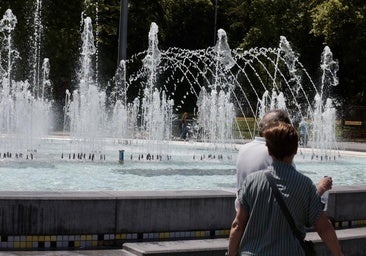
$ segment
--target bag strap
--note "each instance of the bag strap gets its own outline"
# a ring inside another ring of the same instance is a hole
[[[301,246],[304,247],[304,240],[300,231],[296,226],[294,220],[289,211],[285,203],[281,194],[276,185],[274,181],[274,178],[269,171],[267,171],[264,173],[268,181],[276,199],[285,217],[291,228],[293,233],[295,236],[299,241]]]

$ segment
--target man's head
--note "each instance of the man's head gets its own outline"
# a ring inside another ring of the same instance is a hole
[[[269,125],[264,131],[264,135],[269,154],[273,157],[279,160],[283,160],[285,157],[289,157],[297,153],[298,145],[298,134],[295,128],[290,124],[282,122],[274,122]]]
[[[289,124],[291,124],[291,122],[289,118],[287,113],[284,110],[278,109],[274,110],[271,110],[265,114],[259,123],[259,134],[262,138],[264,136],[263,134],[267,127],[269,127],[272,123],[277,122],[283,122]]]

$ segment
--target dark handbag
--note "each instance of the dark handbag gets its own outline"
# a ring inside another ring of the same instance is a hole
[[[315,256],[316,254],[314,246],[314,243],[312,241],[308,240],[303,240],[303,242],[301,243],[303,250],[304,248],[305,254],[307,256]]]
[[[293,233],[298,240],[304,251],[306,256],[315,256],[316,254],[314,246],[314,244],[312,241],[304,240],[301,233],[297,228],[291,215],[274,181],[273,177],[269,171],[265,171],[265,175],[268,181],[276,199],[285,217],[291,228]]]

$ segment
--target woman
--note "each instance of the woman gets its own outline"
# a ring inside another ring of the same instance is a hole
[[[298,142],[298,135],[293,125],[275,122],[264,133],[269,154],[273,159],[272,165],[264,171],[255,172],[247,176],[243,183],[239,197],[240,205],[230,231],[229,246],[227,256],[242,255],[304,255],[304,252],[297,238],[293,235],[292,230],[275,199],[264,173],[270,171],[294,220],[297,227],[305,235],[305,227],[313,226],[333,255],[343,255],[335,232],[330,222],[322,210],[323,206],[316,192],[316,188],[311,179],[296,171],[292,164],[293,158],[297,152]]]
[[[181,133],[180,138],[185,140],[187,137],[188,130],[187,123],[188,113],[186,112],[184,112],[181,119]]]

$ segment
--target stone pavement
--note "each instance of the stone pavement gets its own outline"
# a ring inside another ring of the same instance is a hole
[[[364,142],[338,142],[339,148],[339,149],[343,150],[352,151],[366,152],[366,141]]]
[[[339,151],[340,150],[351,151],[362,152],[366,152],[366,137],[364,141],[338,141],[337,143]],[[307,149],[311,147],[311,141],[309,141]],[[244,143],[250,142],[252,140],[244,140]],[[238,141],[238,145],[243,144],[242,141]]]
[[[5,251],[0,251],[0,256],[137,256],[134,254],[132,254],[124,250],[120,249],[112,249],[110,250],[84,250],[56,251]]]

